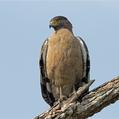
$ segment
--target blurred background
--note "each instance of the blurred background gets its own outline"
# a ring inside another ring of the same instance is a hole
[[[71,21],[73,25],[73,29],[76,36],[81,36],[85,41],[89,49],[91,60],[91,79],[96,79],[95,83],[92,85],[91,89],[98,86],[103,83],[119,75],[119,37],[119,1],[113,0],[0,0],[0,73],[0,119],[31,119],[35,116],[47,110],[49,107],[41,97],[40,86],[40,79],[39,66],[38,62],[40,54],[40,49],[42,44],[47,37],[54,31],[48,27],[49,21],[52,17],[59,15],[65,16]],[[119,100],[116,103],[107,107],[89,119],[118,119],[119,115]]]

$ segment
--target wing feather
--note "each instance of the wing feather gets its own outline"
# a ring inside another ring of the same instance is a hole
[[[43,44],[41,50],[41,54],[39,62],[40,70],[40,80],[41,90],[42,96],[47,103],[51,106],[53,106],[54,101],[55,103],[55,98],[54,97],[51,90],[51,85],[49,79],[47,78],[46,65],[46,59],[48,47],[48,39],[46,39]]]
[[[82,54],[83,59],[83,63],[84,67],[83,77],[82,81],[86,83],[87,83],[90,78],[90,61],[89,52],[86,44],[82,38],[81,37],[77,37],[78,40],[80,41]]]

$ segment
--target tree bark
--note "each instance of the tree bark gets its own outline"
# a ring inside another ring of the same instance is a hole
[[[42,114],[35,117],[34,119],[85,119],[89,117],[94,115],[96,113],[100,111],[104,108],[112,103],[113,103],[119,99],[119,77],[118,77],[116,78],[115,78],[94,89],[84,96],[80,102],[76,100],[81,96],[81,94],[95,81],[93,80],[91,81],[86,85],[78,89],[77,94],[72,94],[70,98],[63,102],[61,108],[59,109],[58,110],[59,104],[56,105],[51,108],[46,112],[45,112]]]

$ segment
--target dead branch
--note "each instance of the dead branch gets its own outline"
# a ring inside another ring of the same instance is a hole
[[[91,116],[100,111],[104,108],[112,103],[113,103],[119,99],[119,77],[118,77],[116,78],[115,78],[110,81],[109,81],[98,87],[89,92],[88,94],[83,97],[81,102],[77,101],[77,98],[79,98],[84,91],[95,81],[93,80],[91,81],[86,85],[78,89],[77,94],[77,96],[74,94],[72,94],[70,98],[69,98],[65,101],[64,101],[62,106],[60,110],[58,110],[57,111],[59,103],[54,106],[48,111],[34,118],[35,119],[85,119]]]

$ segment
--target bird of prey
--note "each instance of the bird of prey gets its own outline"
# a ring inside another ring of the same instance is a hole
[[[40,67],[41,77],[40,82],[42,95],[45,101],[51,106],[53,106],[55,102],[59,101],[57,100],[62,100],[69,97],[72,93],[76,91],[79,87],[88,83],[90,70],[90,64],[89,53],[87,47],[85,43],[81,37],[76,37],[73,32],[72,29],[72,25],[71,23],[66,17],[62,16],[57,16],[53,18],[52,18],[49,23],[49,27],[50,27],[54,28],[54,31],[50,37],[45,40],[42,46],[40,59],[39,63]]]

